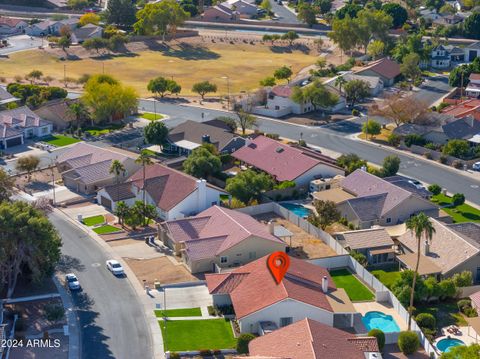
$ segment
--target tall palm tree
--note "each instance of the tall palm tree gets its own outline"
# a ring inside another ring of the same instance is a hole
[[[89,117],[89,113],[85,105],[81,102],[72,102],[68,107],[68,111],[67,109],[68,114],[72,116],[75,119],[77,130],[80,126],[81,122]]]
[[[413,274],[413,277],[410,295],[410,301],[408,310],[409,314],[408,329],[409,331],[411,328],[411,323],[412,317],[415,288],[419,265],[421,252],[421,240],[423,236],[427,242],[428,241],[431,242],[435,229],[433,225],[428,216],[422,212],[408,219],[406,223],[406,228],[410,230],[412,234],[416,236],[417,242],[417,257],[416,261],[415,270]]]
[[[343,76],[338,76],[335,81],[335,86],[338,86],[340,94],[342,94],[342,88],[347,82]]]
[[[146,175],[146,166],[153,164],[153,162],[146,152],[142,151],[139,156],[135,161],[135,163],[142,165],[143,169],[143,207],[145,211],[146,203],[146,193],[145,189]]]
[[[116,181],[117,197],[117,202],[119,199],[119,176],[121,175],[125,175],[126,171],[125,166],[118,160],[113,160],[109,170],[110,175],[111,174],[115,174]]]

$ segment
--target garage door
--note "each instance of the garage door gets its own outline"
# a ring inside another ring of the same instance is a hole
[[[109,209],[112,209],[112,204],[111,200],[103,196],[101,196],[101,204],[105,207]]]
[[[16,137],[18,138],[14,138],[6,140],[7,149],[14,146],[19,145],[22,143],[22,138],[20,137]]]

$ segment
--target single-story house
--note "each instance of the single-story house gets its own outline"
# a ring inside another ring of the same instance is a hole
[[[32,111],[26,106],[13,109],[0,112],[0,148],[3,149],[9,148],[13,146],[23,144],[25,139],[45,137],[51,134],[53,128],[53,124],[41,118]]]
[[[229,21],[238,19],[241,16],[238,12],[220,4],[214,6],[208,7],[205,9],[202,15],[203,20],[208,21]]]
[[[192,273],[215,271],[215,267],[224,268],[237,267],[248,263],[258,258],[277,251],[285,251],[287,244],[268,230],[274,227],[262,224],[247,214],[215,205],[193,217],[164,222],[161,226],[161,240],[168,246],[174,250],[177,255],[181,255]]]
[[[447,107],[442,110],[442,114],[450,115],[456,118],[461,118],[472,115],[476,120],[480,120],[480,99],[468,99]]]
[[[448,14],[446,15],[441,15],[432,22],[432,24],[435,28],[435,26],[440,26],[449,27],[460,23],[464,21],[464,17],[456,15],[457,14]]]
[[[466,95],[473,98],[480,98],[480,74],[478,73],[471,73],[469,77],[469,82],[465,90]]]
[[[249,344],[249,356],[256,358],[278,358],[301,359],[340,358],[356,359],[375,358],[380,358],[381,356],[376,338],[365,336],[358,336],[324,324],[312,319],[306,318],[294,323],[254,339]]]
[[[382,81],[384,86],[388,87],[393,85],[397,77],[401,74],[400,69],[400,65],[395,61],[388,58],[382,58],[382,59],[374,61],[369,64],[365,67],[353,73],[356,75],[367,76],[372,76],[379,77]]]
[[[374,76],[366,76],[350,73],[345,73],[347,74],[340,75],[332,78],[325,83],[338,89],[340,89],[340,86],[335,85],[336,80],[337,82],[338,77],[342,77],[345,81],[349,82],[353,80],[360,80],[365,82],[368,84],[370,91],[370,96],[376,96],[383,90],[384,86],[383,82],[380,77]]]
[[[315,193],[315,198],[322,200],[330,200],[336,203],[337,208],[346,219],[361,229],[365,229],[370,228],[375,225],[388,226],[394,225],[402,223],[415,214],[422,212],[434,217],[438,217],[439,211],[438,207],[426,199],[418,195],[416,191],[403,188],[383,179],[369,173],[362,169],[358,169],[341,181],[340,186],[341,187]]]
[[[24,32],[28,25],[28,23],[24,20],[15,18],[0,16],[0,35],[10,35],[22,33]]]
[[[62,131],[71,126],[75,121],[75,117],[69,110],[70,105],[78,101],[79,100],[73,99],[56,99],[43,104],[38,108],[34,111],[37,115],[46,120],[50,121],[53,125],[53,129],[57,131]]]
[[[255,4],[247,2],[248,1],[242,0],[228,0],[221,3],[222,6],[227,8],[233,11],[235,11],[243,18],[249,18],[253,16],[258,14],[258,8]]]
[[[446,224],[432,218],[431,220],[435,231],[431,241],[427,241],[424,236],[421,240],[421,256],[419,272],[420,275],[435,275],[443,277],[450,277],[457,273],[467,270],[472,272],[475,283],[480,283],[480,225],[476,223],[468,223]],[[408,231],[397,237],[396,241],[400,249],[404,254],[397,256],[397,259],[404,268],[412,269],[415,268],[417,253],[417,239],[411,231]]]
[[[277,284],[267,266],[268,255],[232,271],[205,275],[209,292],[213,297],[213,302],[215,306],[232,305],[239,325],[240,332],[262,333],[262,322],[272,322],[275,327],[285,327],[306,318],[312,319],[331,327],[342,328],[353,328],[356,311],[348,296],[343,288],[336,288],[327,269],[296,258],[290,257],[290,264],[281,282]]]
[[[393,175],[395,176],[383,177],[384,180],[404,189],[408,191],[416,194],[420,197],[427,199],[431,199],[432,193],[422,185],[419,185],[418,182],[413,179],[404,176],[398,175]]]
[[[143,191],[145,190],[146,203],[156,206],[158,217],[163,220],[172,220],[196,214],[212,206],[220,203],[220,196],[227,195],[225,191],[212,185],[208,184],[205,180],[201,180],[158,163],[145,167],[145,189],[143,178],[143,168],[139,169],[126,181],[118,187],[116,184],[111,184],[99,190],[97,196],[98,203],[115,212],[118,201],[122,201],[129,205],[133,205],[136,200],[143,201]]]
[[[370,265],[378,265],[390,263],[394,262],[395,252],[393,247],[394,243],[389,234],[384,228],[373,228],[371,229],[366,229],[355,231],[349,231],[335,234],[336,238],[345,249],[349,251],[355,251],[365,255]]]
[[[313,151],[304,150],[300,147],[293,147],[264,136],[257,136],[254,140],[247,139],[245,146],[233,153],[232,156],[246,164],[252,166],[269,174],[278,182],[289,181],[294,181],[298,186],[307,185],[312,179],[334,177],[337,175],[344,175],[344,170],[335,164],[333,159]]]
[[[103,28],[99,26],[92,24],[86,24],[86,25],[74,29],[72,35],[72,43],[76,43],[80,44],[87,40],[87,39],[100,38],[103,36]]]
[[[113,161],[116,160],[120,161],[125,167],[125,173],[120,175],[118,179],[119,182],[124,182],[130,175],[138,170],[140,166],[135,163],[135,159],[110,149],[102,148],[85,143],[78,143],[59,155],[56,161],[56,166],[62,177],[64,185],[78,192],[85,194],[93,194],[99,189],[117,182],[116,174],[110,173],[110,168]]]
[[[204,143],[209,143],[215,146],[219,153],[230,153],[235,151],[245,145],[245,139],[233,133],[222,128],[194,121],[188,120],[171,129],[168,134],[167,143],[164,147],[165,152],[166,151],[188,156],[194,149],[199,147]]]
[[[9,103],[18,101],[19,99],[12,95],[5,89],[1,87],[0,88],[0,106],[5,105]]]
[[[62,28],[66,27],[73,32],[77,27],[79,22],[79,18],[72,17],[67,19],[57,21],[53,20],[47,20],[31,25],[26,29],[26,33],[31,36],[45,36],[50,35],[59,36]]]

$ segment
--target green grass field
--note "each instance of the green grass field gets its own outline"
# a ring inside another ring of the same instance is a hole
[[[374,299],[374,294],[363,284],[349,271],[346,269],[342,269],[338,270],[334,270],[329,272],[335,284],[339,288],[343,288],[346,292],[349,297],[351,301],[366,301]]]
[[[459,206],[453,207],[444,207],[442,206],[451,205],[452,201],[452,198],[443,194],[438,194],[440,195],[432,196],[432,202],[433,202],[444,208],[441,208],[452,217],[455,223],[470,222],[480,222],[480,210],[477,209],[465,203]]]
[[[108,124],[110,125],[102,126],[103,127],[96,126],[92,126],[85,128],[85,132],[89,133],[90,135],[95,137],[106,134],[110,133],[111,131],[118,130],[124,127],[124,125],[122,124]]]
[[[109,225],[102,225],[104,226],[97,227],[92,230],[98,234],[105,234],[112,233],[120,231],[120,229],[116,227]]]
[[[102,215],[96,215],[98,216],[86,217],[88,218],[83,218],[83,224],[87,226],[92,226],[104,223],[105,221],[105,217]]]
[[[160,114],[148,113],[143,113],[141,116],[141,117],[150,121],[154,121],[159,120],[164,118],[164,116]]]
[[[165,350],[174,351],[183,351],[207,349],[227,349],[234,348],[236,344],[236,339],[234,338],[230,322],[224,319],[210,319],[206,320],[169,320],[166,322],[160,319],[159,324],[161,328],[165,346]]]
[[[388,288],[391,289],[392,285],[399,279],[400,279],[400,273],[398,270],[398,266],[394,266],[397,268],[387,269],[382,269],[370,270],[370,273],[373,275],[382,283]]]
[[[167,310],[166,311],[162,310],[154,310],[156,317],[165,317],[163,316],[172,317],[188,317],[201,316],[201,309],[198,307],[194,308],[190,308],[174,309]]]
[[[71,137],[60,135],[53,135],[41,140],[44,142],[55,146],[60,147],[76,143],[81,141],[81,140]]]

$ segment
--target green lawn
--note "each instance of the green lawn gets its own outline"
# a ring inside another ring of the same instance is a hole
[[[112,233],[120,231],[120,229],[116,227],[109,225],[104,225],[93,229],[93,231],[97,233],[98,234],[105,234]]]
[[[415,315],[422,313],[429,313],[433,315],[436,319],[437,329],[439,330],[444,327],[449,325],[466,326],[467,324],[466,320],[459,312],[457,305],[455,301],[451,302],[445,302],[433,304],[421,305],[417,305],[416,308]]]
[[[363,284],[349,271],[346,269],[339,270],[334,270],[329,272],[335,284],[339,288],[343,288],[346,292],[352,301],[365,301],[374,299],[374,294]]]
[[[143,113],[141,116],[141,117],[150,121],[153,121],[162,119],[165,117],[161,114],[156,114],[156,115],[153,113]]]
[[[477,209],[465,203],[459,206],[453,207],[444,207],[442,206],[450,205],[453,199],[443,194],[438,194],[440,195],[432,196],[432,202],[433,202],[443,207],[442,209],[450,215],[453,219],[455,223],[468,222],[480,222],[480,210]]]
[[[400,278],[400,272],[397,265],[395,265],[390,268],[371,270],[370,269],[370,273],[373,275],[388,288],[391,289],[392,285]]]
[[[198,307],[194,308],[188,308],[165,310],[167,311],[161,310],[154,310],[156,317],[164,317],[165,315],[168,317],[188,317],[201,316],[201,309]]]
[[[104,215],[96,215],[98,216],[86,217],[88,218],[83,218],[83,224],[88,226],[92,226],[104,223],[105,222],[105,218]]]
[[[81,140],[71,137],[60,135],[53,135],[41,140],[44,142],[55,146],[60,147],[76,143],[81,141]]]
[[[236,347],[236,339],[234,338],[230,322],[224,319],[209,319],[207,320],[170,320],[166,321],[160,320],[159,324],[161,328],[165,346],[165,350],[174,351],[183,351],[207,349],[228,349]]]
[[[111,131],[118,130],[124,127],[124,124],[113,123],[105,126],[91,126],[84,129],[86,133],[87,132],[92,136],[96,137],[102,135],[110,133]]]

